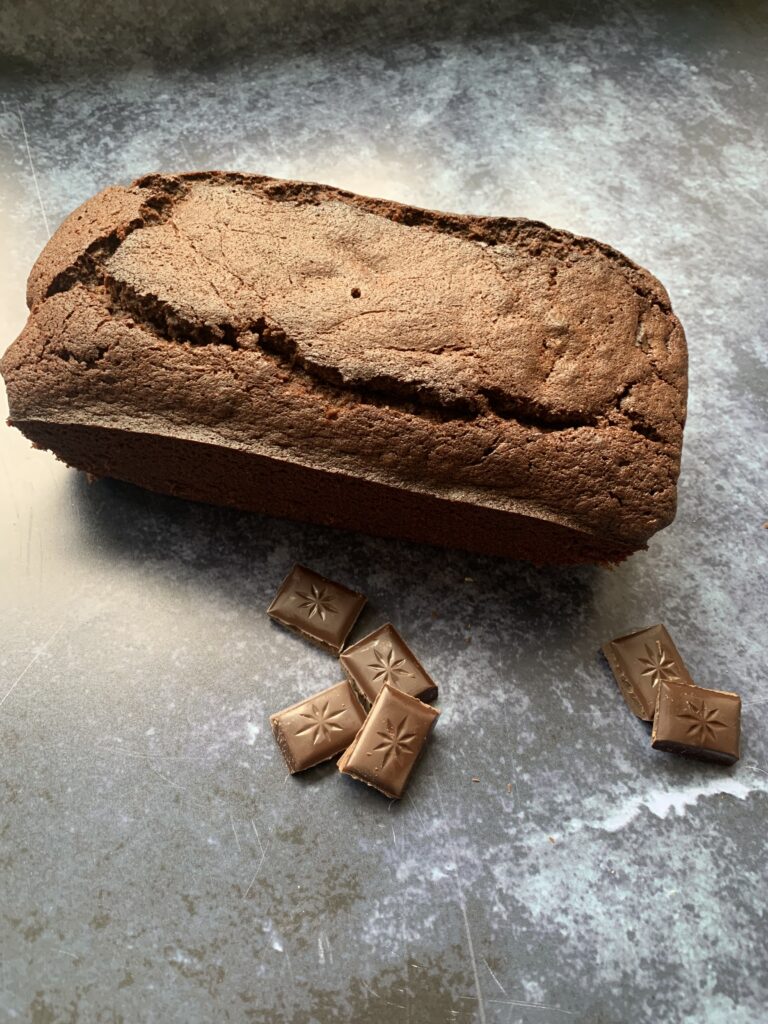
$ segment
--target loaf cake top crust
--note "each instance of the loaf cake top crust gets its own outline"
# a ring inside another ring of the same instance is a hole
[[[110,188],[86,202],[63,223],[37,261],[28,281],[28,326],[2,362],[14,423],[42,419],[163,432],[247,448],[279,458],[545,518],[636,549],[674,516],[686,398],[686,340],[664,289],[654,277],[606,245],[526,220],[443,214],[356,195],[331,187],[244,174],[202,173],[148,176],[127,187]]]

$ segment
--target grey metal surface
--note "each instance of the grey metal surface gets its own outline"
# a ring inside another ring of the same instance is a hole
[[[529,216],[606,240],[654,271],[665,282],[688,333],[691,355],[690,411],[677,522],[619,569],[542,570],[187,504],[107,481],[90,484],[7,429],[0,430],[0,930],[0,1019],[45,1023],[331,1021],[760,1024],[768,1015],[766,653],[766,425],[768,390],[765,318],[768,16],[764,5],[581,5],[557,18],[555,5],[520,8],[391,4],[384,11],[341,3],[278,30],[272,15],[260,26],[200,4],[194,25],[162,3],[151,26],[129,1],[94,14],[104,34],[88,39],[87,4],[62,4],[47,21],[39,4],[2,8],[0,37],[8,53],[0,113],[0,348],[23,326],[25,277],[47,234],[73,206],[104,185],[152,170],[221,167],[308,178],[438,208]],[[268,623],[264,608],[296,559],[369,594],[363,627],[394,621],[441,684],[442,718],[406,800],[395,805],[327,768],[288,779],[268,730],[267,714],[341,677],[335,660]],[[743,760],[730,771],[650,751],[647,729],[629,714],[596,650],[602,640],[660,619],[665,622],[700,684],[740,691],[745,701]]]

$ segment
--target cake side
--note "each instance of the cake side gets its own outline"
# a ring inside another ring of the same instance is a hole
[[[540,517],[603,538],[615,548],[637,548],[673,517],[685,406],[685,345],[682,330],[656,280],[606,247],[528,222],[441,215],[325,188],[262,178],[215,175],[145,179],[127,190],[142,201],[116,236],[102,235],[62,271],[60,257],[46,265],[47,247],[35,268],[30,321],[3,361],[13,423],[48,421],[148,431],[232,445],[266,456],[523,515]],[[54,238],[56,250],[76,253],[81,221],[67,220]],[[429,293],[432,280],[440,302],[463,303],[463,319],[438,314]],[[281,248],[273,236],[280,223],[296,244]],[[315,228],[315,245],[299,245]]]
[[[504,511],[423,491],[414,491],[268,457],[237,447],[150,432],[39,421],[23,421],[23,432],[38,448],[55,450],[59,458],[95,477],[111,477],[174,497],[236,508],[341,529],[450,548],[462,548],[482,554],[527,560],[537,564],[619,563],[637,549],[529,513]]]

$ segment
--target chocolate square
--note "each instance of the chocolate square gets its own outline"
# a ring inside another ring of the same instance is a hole
[[[384,683],[366,719],[354,740],[339,760],[338,767],[340,771],[378,790],[390,798],[401,798],[413,769],[440,712],[404,692]]]
[[[392,624],[386,624],[343,651],[339,658],[343,669],[351,681],[369,703],[374,702],[385,682],[423,701],[434,700],[437,696],[439,689]]]
[[[736,693],[706,689],[690,684],[670,683],[663,680],[658,687],[657,705],[652,734],[652,746],[657,749],[732,764],[739,759],[741,699]]]
[[[658,624],[609,641],[602,648],[626,702],[635,715],[646,721],[653,721],[655,712],[659,682],[694,684],[681,657],[664,626]]]
[[[276,740],[286,762],[289,772],[294,773],[302,771],[340,754],[354,739],[365,719],[365,713],[348,681],[345,680],[269,717],[270,723]]]
[[[302,565],[295,565],[281,585],[275,598],[268,609],[268,614],[282,624],[334,653],[339,652],[366,602],[364,596],[340,584],[329,580]]]

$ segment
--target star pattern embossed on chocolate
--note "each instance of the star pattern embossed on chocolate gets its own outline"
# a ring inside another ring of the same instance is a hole
[[[726,728],[726,724],[718,717],[719,709],[706,706],[704,702],[696,702],[689,700],[688,705],[689,711],[679,715],[680,720],[687,722],[687,736],[700,745],[716,740],[719,730]]]
[[[655,687],[663,680],[669,682],[682,681],[674,661],[665,650],[660,640],[656,640],[656,651],[649,645],[645,645],[646,658],[638,658],[641,665],[646,666],[640,675],[649,676],[651,684]]]
[[[406,662],[404,658],[397,658],[393,647],[390,645],[389,650],[385,652],[378,647],[374,647],[373,652],[374,661],[366,666],[373,670],[373,682],[379,684],[387,683],[391,685],[398,685],[398,676],[413,677],[413,673],[405,669]]]
[[[411,745],[416,738],[416,733],[407,731],[409,727],[406,715],[395,727],[388,717],[385,722],[385,731],[377,731],[377,737],[381,737],[382,741],[369,752],[368,756],[378,753],[383,752],[381,767],[385,768],[390,759],[396,763],[406,754],[413,755],[414,751]]]
[[[384,683],[372,705],[368,715],[353,741],[339,759],[338,766],[340,771],[378,790],[391,798],[399,798],[403,795],[414,767],[420,757],[433,726],[439,715],[438,711],[400,689]]]
[[[299,772],[338,755],[353,741],[365,719],[365,713],[350,683],[345,680],[287,708],[270,716],[270,722],[275,739],[283,755],[290,773]]]
[[[301,717],[309,719],[310,723],[297,730],[295,735],[300,736],[309,732],[312,736],[313,744],[328,739],[333,731],[342,731],[342,726],[335,720],[344,714],[344,709],[330,711],[330,703],[327,699],[324,703],[311,703],[309,712],[301,712]]]
[[[364,596],[301,565],[295,565],[281,585],[268,610],[268,614],[283,625],[335,653],[340,652],[366,601]]]
[[[317,615],[324,622],[328,614],[335,614],[337,611],[326,588],[312,584],[309,594],[297,590],[298,597],[302,599],[299,607],[307,611],[307,618],[312,618],[313,615]]]

